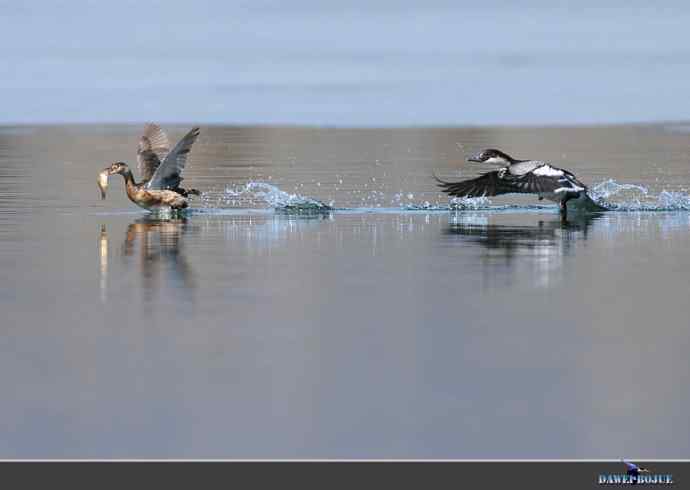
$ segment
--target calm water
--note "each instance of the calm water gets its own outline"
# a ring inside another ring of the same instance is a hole
[[[659,126],[541,129],[320,130],[295,128],[205,127],[192,153],[185,183],[207,192],[192,212],[182,219],[154,219],[127,202],[121,180],[113,180],[107,201],[99,201],[95,174],[112,160],[133,160],[140,126],[0,127],[0,312],[0,389],[4,393],[0,423],[0,457],[247,457],[596,458],[687,457],[690,451],[689,382],[690,172],[687,126]],[[462,163],[466,153],[490,146],[502,148],[517,156],[549,159],[572,170],[619,210],[560,223],[556,208],[527,198],[475,202],[470,210],[448,211],[448,200],[437,192],[430,172],[449,178],[474,175],[482,168]],[[338,209],[317,214],[284,212],[284,205],[308,203],[313,198]],[[167,128],[176,139],[186,128]]]

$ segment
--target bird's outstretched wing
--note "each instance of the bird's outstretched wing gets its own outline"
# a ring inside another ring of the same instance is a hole
[[[178,188],[182,179],[181,174],[185,166],[188,155],[200,132],[199,128],[195,127],[184,136],[167,155],[155,171],[153,175],[146,185],[147,189],[173,189]]]
[[[443,191],[452,196],[469,198],[487,196],[493,196],[512,193],[541,194],[559,192],[560,189],[567,190],[585,190],[584,185],[578,187],[579,182],[570,174],[564,171],[560,178],[544,179],[532,173],[521,175],[512,175],[503,169],[486,173],[476,178],[458,182],[447,182],[435,177]]]
[[[500,170],[488,172],[476,178],[457,182],[448,182],[435,177],[443,191],[454,197],[461,197],[472,198],[486,196],[493,196],[510,193],[521,192],[531,192],[518,185],[513,179],[507,179],[503,177],[504,171]]]
[[[170,145],[166,134],[159,126],[153,123],[149,123],[145,125],[144,132],[140,139],[137,154],[138,168],[143,182],[149,181],[170,150]]]

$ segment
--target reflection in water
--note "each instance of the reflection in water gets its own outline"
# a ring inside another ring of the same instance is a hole
[[[125,257],[134,256],[137,252],[137,242],[139,242],[138,251],[141,272],[143,281],[144,297],[147,301],[151,300],[154,292],[158,291],[162,285],[167,285],[178,291],[184,292],[183,296],[188,297],[188,293],[194,289],[195,285],[192,271],[183,252],[182,238],[189,230],[187,218],[171,219],[158,219],[150,217],[146,217],[138,220],[128,226],[123,247],[123,253]]]
[[[572,239],[580,237],[586,239],[589,228],[596,215],[590,214],[579,216],[577,220],[563,221],[559,219],[553,219],[545,221],[540,219],[536,225],[525,225],[524,220],[515,225],[489,223],[490,214],[458,213],[451,216],[450,226],[446,230],[447,234],[465,237],[490,249],[496,249],[502,251],[507,260],[511,260],[520,250],[537,250],[562,244],[567,247]]]
[[[108,237],[105,225],[102,223],[99,238],[99,246],[100,268],[100,286],[101,302],[104,303],[107,298],[107,287],[108,265],[108,254],[109,250],[108,245]]]
[[[586,240],[591,223],[601,215],[594,214],[584,214],[564,222],[559,218],[547,220],[540,219],[533,225],[526,224],[523,215],[514,224],[510,222],[510,216],[495,216],[485,213],[457,213],[451,215],[450,225],[444,231],[445,236],[461,239],[463,243],[476,244],[486,249],[480,258],[484,266],[489,266],[482,269],[484,284],[493,283],[503,277],[506,285],[511,285],[516,272],[520,272],[521,277],[528,276],[536,287],[546,287],[552,283],[555,273],[561,268],[564,257],[570,255],[572,245],[579,240]],[[507,279],[497,273],[497,267],[509,273]],[[495,219],[504,219],[505,223],[491,222]]]
[[[253,179],[345,208],[325,215],[283,215],[271,209],[194,209],[184,221],[156,223],[131,207],[123,193],[104,204],[93,195],[93,163],[131,153],[141,127],[137,127],[47,126],[0,138],[0,270],[8,279],[0,290],[4,340],[0,345],[0,388],[4,392],[0,450],[2,457],[408,457],[417,458],[605,457],[623,452],[673,458],[690,453],[690,391],[675,389],[687,381],[690,212],[610,212],[594,219],[561,224],[555,210],[513,207],[513,197],[491,200],[498,209],[451,212],[373,209],[448,202],[436,189],[431,172],[461,176],[481,171],[460,163],[474,149],[496,146],[571,164],[588,184],[612,178],[645,186],[653,193],[690,187],[686,156],[688,136],[645,127],[345,130],[297,128],[209,128],[188,171],[190,184],[223,193]],[[636,386],[655,386],[655,397]],[[649,420],[674,420],[674,424],[648,424]]]
[[[200,213],[193,215],[193,219],[199,226],[201,233],[205,235],[221,232],[227,241],[234,243],[241,243],[249,247],[255,252],[282,246],[286,240],[299,240],[304,239],[304,234],[323,224],[334,224],[334,214],[330,212],[309,212],[293,213],[276,210],[275,212],[260,214],[243,214],[219,215]]]
[[[136,220],[128,226],[122,248],[123,258],[139,256],[139,269],[142,279],[143,298],[147,302],[153,300],[154,293],[165,287],[181,293],[182,299],[191,299],[190,293],[195,289],[194,274],[184,255],[183,238],[190,229],[186,218],[172,219],[160,219],[147,216]],[[104,302],[107,295],[108,256],[108,236],[104,225],[102,225],[100,236],[100,271],[101,297]]]

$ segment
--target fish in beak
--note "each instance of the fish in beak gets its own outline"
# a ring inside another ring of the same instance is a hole
[[[99,173],[97,182],[101,195],[101,199],[105,201],[106,195],[106,191],[108,186],[109,168],[105,168],[102,172]]]

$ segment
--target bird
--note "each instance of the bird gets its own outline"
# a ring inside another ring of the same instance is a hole
[[[142,178],[141,182],[136,183],[131,170],[125,162],[116,162],[102,170],[99,174],[97,183],[101,193],[101,199],[105,199],[109,176],[118,174],[122,175],[125,181],[127,195],[132,202],[145,209],[153,211],[174,210],[186,209],[189,205],[189,197],[193,195],[198,196],[202,194],[196,189],[187,190],[179,186],[183,179],[181,175],[192,147],[200,133],[198,126],[191,129],[170,151],[170,144],[167,135],[157,124],[149,123],[144,126],[144,131],[139,141],[137,154],[138,168]]]
[[[503,166],[498,170],[487,172],[476,178],[458,182],[448,182],[440,179],[434,175],[443,191],[452,196],[470,198],[514,193],[537,194],[540,200],[545,198],[559,204],[559,210],[562,216],[566,217],[568,201],[575,199],[586,203],[590,209],[597,210],[604,209],[589,198],[586,186],[576,178],[574,174],[568,171],[554,166],[547,162],[535,160],[517,160],[499,149],[486,149],[476,155],[468,158],[469,162],[493,164]]]

